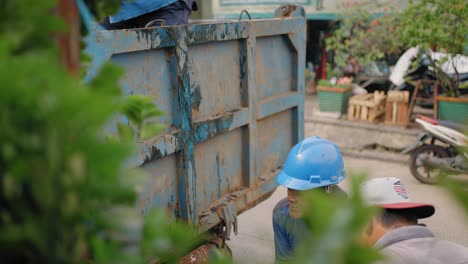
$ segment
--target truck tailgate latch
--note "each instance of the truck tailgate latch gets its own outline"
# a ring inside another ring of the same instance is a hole
[[[223,221],[224,222],[223,239],[228,239],[229,241],[232,228],[234,229],[234,232],[236,236],[238,234],[238,230],[237,213],[235,209],[235,208],[231,202],[229,202],[219,207],[217,211],[218,215]]]

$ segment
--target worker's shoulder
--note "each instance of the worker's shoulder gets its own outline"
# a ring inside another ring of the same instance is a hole
[[[446,261],[446,263],[463,264],[468,263],[468,248],[453,242],[439,239],[432,237],[426,237],[424,238],[412,238],[400,241],[391,245],[390,245],[382,250],[392,261],[387,263],[434,263],[441,263],[441,261]]]
[[[275,210],[280,210],[286,208],[290,207],[289,206],[289,202],[287,197],[284,198],[280,200],[279,200],[274,209]]]
[[[289,214],[289,202],[287,198],[288,197],[281,199],[276,205],[273,210],[273,218],[285,216],[288,216]]]
[[[434,248],[433,253],[436,254],[442,255],[441,259],[447,259],[447,260],[451,259],[454,261],[449,263],[468,263],[468,248],[457,243],[445,240],[437,240],[436,245]]]

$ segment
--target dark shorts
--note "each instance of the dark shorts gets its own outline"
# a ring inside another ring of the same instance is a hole
[[[101,24],[105,29],[110,30],[126,29],[137,28],[144,28],[149,22],[154,21],[150,26],[160,26],[165,25],[167,26],[188,24],[188,18],[191,14],[191,10],[184,1],[178,1],[170,5],[149,13],[127,20],[116,23],[110,23],[108,17]],[[164,24],[161,22],[164,21]]]

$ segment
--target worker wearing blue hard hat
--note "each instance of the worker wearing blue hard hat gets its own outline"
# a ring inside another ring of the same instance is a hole
[[[275,255],[276,263],[286,260],[290,257],[295,247],[304,235],[309,234],[302,217],[302,210],[301,192],[316,189],[322,190],[328,193],[345,196],[344,191],[336,185],[345,178],[345,170],[342,156],[337,146],[333,143],[327,140],[317,137],[309,137],[300,142],[291,149],[281,171],[276,178],[277,183],[287,188],[287,197],[279,201],[273,211],[273,222],[275,249]]]

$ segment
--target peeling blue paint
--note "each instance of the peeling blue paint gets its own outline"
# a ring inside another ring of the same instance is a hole
[[[127,71],[121,83],[126,94],[143,94],[154,97],[154,101],[167,114],[159,120],[167,126],[167,131],[140,144],[139,156],[132,160],[150,173],[149,189],[141,193],[137,207],[140,212],[147,212],[155,206],[164,208],[174,216],[200,225],[200,230],[207,230],[222,221],[216,212],[229,204],[228,213],[233,216],[265,199],[275,189],[274,172],[287,154],[287,149],[303,137],[303,75],[305,64],[305,18],[296,18],[233,22],[220,21],[208,24],[111,31],[97,31],[88,41],[92,44],[86,49],[97,56],[97,64],[110,60],[124,67]],[[209,69],[192,66],[202,59]],[[275,81],[280,75],[283,82]],[[225,68],[227,58],[231,64]],[[206,80],[217,79],[211,83]],[[226,91],[233,92],[225,96]]]
[[[203,99],[201,95],[200,88],[198,84],[194,84],[193,86],[195,87],[191,88],[191,98],[192,108],[197,111],[199,111],[199,107]]]
[[[231,126],[233,119],[233,114],[228,114],[219,118],[202,123],[197,125],[193,135],[193,138],[195,142],[200,142],[204,141],[209,138],[221,133],[228,131]]]
[[[247,38],[246,23],[242,22],[232,22],[230,23],[223,23],[200,25],[196,25],[190,26],[190,30],[189,39],[190,43],[201,43],[211,41],[218,41]]]

